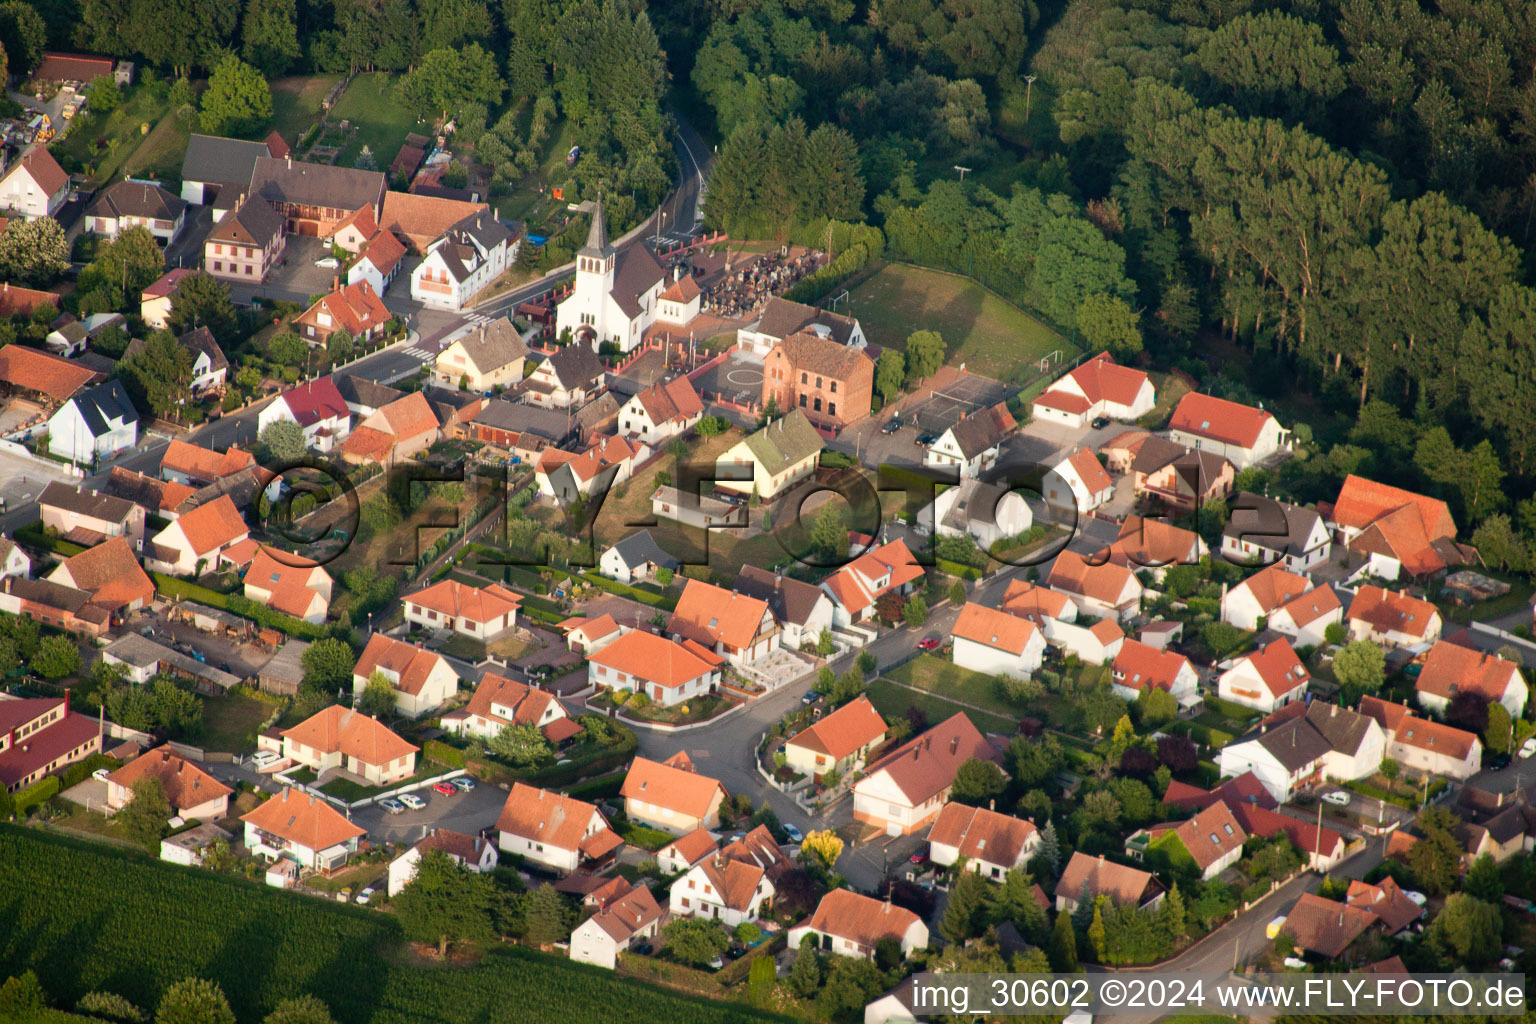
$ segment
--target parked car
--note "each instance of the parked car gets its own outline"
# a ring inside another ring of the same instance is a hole
[[[444,795],[456,795],[460,792],[457,786],[448,781],[439,781],[432,786],[433,790]]]
[[[1536,736],[1526,740],[1519,749],[1519,756],[1523,759],[1527,759],[1536,754]]]
[[[812,690],[805,693],[802,697],[802,704],[809,705],[814,703],[823,696],[817,691]]]
[[[317,268],[328,269],[338,269],[340,265],[340,261],[333,257],[324,257],[316,260],[314,264]]]
[[[631,952],[640,955],[650,955],[654,948],[650,942],[643,942],[631,948]]]
[[[365,887],[358,895],[355,902],[362,905],[366,905],[370,903],[373,896],[376,894],[377,890],[372,887]]]
[[[915,443],[919,446],[929,446],[937,441],[938,435],[930,433],[922,433],[916,438]]]
[[[931,651],[937,649],[940,644],[940,640],[936,637],[929,636],[921,640],[917,644],[918,649],[925,651]]]
[[[279,760],[279,755],[270,751],[263,750],[256,753],[251,759],[251,764],[259,770],[267,767],[275,763]]]
[[[467,776],[461,776],[451,780],[452,785],[462,792],[469,792],[475,789],[476,784],[474,779]]]
[[[782,824],[782,829],[789,840],[794,843],[798,844],[803,841],[803,833],[795,826],[788,824]]]
[[[1323,801],[1336,806],[1348,806],[1350,799],[1348,794],[1341,790],[1335,790],[1322,794]]]
[[[386,812],[393,815],[402,813],[406,810],[406,806],[399,800],[392,798],[384,798],[379,801],[379,806],[383,808]]]
[[[1500,771],[1508,767],[1512,761],[1508,754],[1502,753],[1492,757],[1488,765],[1489,769],[1495,771]]]
[[[901,427],[901,423],[899,418],[893,418],[886,423],[882,428],[882,434],[892,434],[898,431]]]
[[[413,810],[421,810],[427,806],[427,800],[413,793],[406,793],[399,796],[399,801],[407,807]]]
[[[92,774],[92,777],[97,780],[105,782],[112,771],[109,769],[103,768],[95,770]]]
[[[1421,892],[1409,890],[1404,890],[1404,894],[1407,898],[1418,906],[1423,907],[1427,905],[1427,897]]]
[[[1109,417],[1105,416],[1101,416],[1094,418],[1091,422],[1092,429],[1101,429],[1109,425],[1111,421]]]

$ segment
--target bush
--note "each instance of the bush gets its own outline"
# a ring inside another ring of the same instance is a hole
[[[35,809],[60,792],[60,779],[55,776],[48,776],[18,792],[14,796],[15,813],[20,817],[25,818]]]
[[[423,745],[423,755],[428,759],[451,768],[461,769],[466,766],[466,756],[464,751],[439,740],[427,740]]]

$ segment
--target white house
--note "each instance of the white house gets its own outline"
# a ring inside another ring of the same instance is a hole
[[[489,740],[511,725],[536,725],[548,740],[557,744],[578,734],[581,730],[560,700],[550,693],[488,671],[481,679],[465,708],[441,716],[441,726],[447,733]]]
[[[745,438],[716,459],[716,488],[747,495],[755,492],[762,500],[768,500],[786,491],[815,472],[824,441],[803,411],[797,408]]]
[[[630,535],[604,551],[599,562],[599,568],[603,575],[628,585],[652,577],[661,569],[678,570],[679,562],[659,547],[648,531],[643,529]]]
[[[698,423],[704,413],[703,404],[688,378],[680,375],[665,383],[658,381],[633,395],[620,409],[618,421],[620,435],[636,437],[652,447],[681,435]]]
[[[707,830],[701,828],[675,839],[657,851],[657,861],[659,869],[666,875],[674,875],[684,871],[715,853],[718,848],[717,839]]]
[[[1361,698],[1360,712],[1378,722],[1386,736],[1386,754],[1411,771],[1438,775],[1465,781],[1482,770],[1483,744],[1476,734],[1449,725],[1415,716],[1407,706],[1371,696]]]
[[[1313,587],[1310,581],[1278,565],[1270,565],[1244,580],[1223,594],[1220,606],[1222,621],[1248,631],[1255,631],[1263,628],[1264,621],[1292,599],[1305,593]]]
[[[31,219],[55,215],[65,203],[69,194],[69,177],[44,145],[35,145],[22,156],[0,180],[0,210],[8,211],[9,215]]]
[[[1248,492],[1242,492],[1230,502],[1231,516],[1222,534],[1221,554],[1235,565],[1261,565],[1278,564],[1293,573],[1303,573],[1328,560],[1332,546],[1328,529],[1317,511]]]
[[[216,821],[227,816],[232,790],[199,767],[162,746],[146,752],[107,775],[107,808],[115,811],[125,807],[134,797],[134,787],[145,780],[153,780],[159,784],[173,814],[189,820]]]
[[[482,587],[473,587],[449,577],[403,598],[405,620],[432,630],[446,630],[480,640],[493,639],[515,626],[523,596],[495,583]]]
[[[515,782],[497,822],[500,849],[551,869],[569,873],[588,862],[599,862],[623,846],[623,840],[610,828],[606,819],[594,805],[565,795]]]
[[[406,717],[415,718],[435,710],[458,692],[459,677],[444,657],[436,652],[377,632],[372,634],[355,667],[352,678],[354,699],[360,699],[375,672],[387,680],[395,694],[397,712]]]
[[[397,275],[408,250],[390,230],[378,230],[365,244],[355,260],[347,269],[346,283],[351,286],[367,282],[375,294],[382,297]]]
[[[769,297],[758,322],[737,330],[737,347],[756,356],[764,356],[786,338],[807,330],[835,341],[840,345],[863,351],[867,345],[867,339],[857,319],[800,303],[778,296]]]
[[[319,778],[334,770],[344,770],[374,786],[383,786],[410,778],[414,774],[418,749],[373,718],[339,704],[332,704],[297,725],[281,733],[281,755],[314,771]]]
[[[1347,627],[1352,640],[1369,640],[1382,646],[1406,648],[1415,651],[1426,650],[1440,639],[1443,623],[1438,609],[1430,602],[1411,597],[1404,591],[1394,592],[1372,585],[1364,585],[1357,590],[1346,614]]]
[[[1240,859],[1248,834],[1225,803],[1219,800],[1200,810],[1197,814],[1174,827],[1155,826],[1142,832],[1155,843],[1169,835],[1176,837],[1199,871],[1201,879],[1207,881],[1213,879]]]
[[[946,802],[959,766],[973,758],[996,761],[999,754],[963,713],[958,713],[912,739],[870,766],[854,787],[853,818],[893,836],[916,832],[933,820]]]
[[[1108,562],[1093,564],[1084,556],[1065,549],[1057,556],[1045,581],[1045,586],[1072,599],[1079,611],[1103,618],[1126,620],[1139,611],[1143,588],[1129,567]]]
[[[594,439],[584,451],[576,452],[555,448],[544,448],[535,466],[535,478],[540,494],[564,503],[605,491],[627,481],[633,474],[635,466],[645,461],[650,450],[638,440],[632,442],[617,436],[601,436]]]
[[[719,686],[724,659],[695,643],[676,643],[640,629],[620,637],[589,656],[589,680],[601,689],[642,692],[652,700],[665,706],[673,706],[712,692]]]
[[[1182,703],[1193,701],[1200,678],[1188,659],[1174,652],[1153,647],[1138,640],[1126,639],[1122,644],[1112,664],[1111,675],[1112,688],[1116,695],[1133,702],[1143,693],[1154,688],[1166,690]]]
[[[1326,642],[1328,626],[1343,622],[1344,610],[1336,592],[1330,586],[1320,586],[1291,599],[1271,614],[1268,623],[1269,628],[1290,638],[1298,645],[1318,646]]]
[[[435,309],[461,311],[488,285],[502,274],[515,260],[519,245],[518,240],[490,211],[481,211],[466,218],[430,245],[424,258],[411,272],[411,294],[413,299]]]
[[[153,537],[145,547],[146,559],[154,570],[173,575],[199,575],[204,571],[216,568],[224,551],[249,537],[249,529],[231,498],[225,493],[216,499],[180,516]]]
[[[1517,664],[1493,655],[1441,640],[1431,647],[1415,684],[1417,701],[1424,709],[1442,715],[1454,697],[1462,693],[1475,693],[1484,700],[1501,704],[1512,718],[1517,720],[1522,716],[1529,698],[1529,688]]]
[[[1385,734],[1377,722],[1357,712],[1314,700],[1308,704],[1294,703],[1282,708],[1263,721],[1260,730],[1225,746],[1217,754],[1217,765],[1223,776],[1237,777],[1251,771],[1277,803],[1287,803],[1294,793],[1320,785],[1327,779],[1350,781],[1375,773],[1385,753]]]
[[[1041,485],[1045,501],[1053,507],[1074,510],[1080,515],[1090,512],[1109,501],[1114,495],[1114,484],[1102,465],[1090,449],[1078,448],[1047,471]]]
[[[788,935],[788,948],[798,949],[805,935],[814,936],[818,948],[828,953],[872,959],[879,941],[889,937],[898,943],[903,956],[910,956],[914,951],[926,948],[929,942],[929,930],[917,915],[888,901],[877,900],[845,888],[837,888],[826,893],[809,919],[791,928]]]
[[[781,646],[796,649],[819,642],[823,632],[832,629],[834,615],[833,604],[829,596],[815,585],[787,577],[783,573],[744,564],[733,585],[735,592],[766,602],[779,626]]]
[[[229,367],[228,359],[207,327],[199,327],[178,337],[178,344],[192,354],[192,390],[197,393],[225,385]]]
[[[456,863],[473,873],[488,873],[496,866],[498,858],[496,845],[483,838],[446,829],[436,828],[420,841],[389,863],[387,877],[387,894],[392,898],[414,880],[422,855],[435,850],[443,853]]]
[[[1101,352],[1056,381],[1032,403],[1033,420],[1040,422],[1052,422],[1075,428],[1084,427],[1100,416],[1126,421],[1134,421],[1152,411],[1156,400],[1155,390],[1147,374],[1115,363],[1107,352]]]
[[[1047,646],[1043,632],[1027,619],[968,601],[963,607],[952,629],[954,665],[991,675],[1027,677],[1040,667]]]
[[[820,585],[833,602],[833,622],[836,627],[843,627],[866,620],[875,612],[878,601],[887,594],[905,595],[911,593],[924,577],[925,572],[903,540],[897,539],[868,551],[841,568]]]
[[[277,421],[295,422],[303,431],[307,445],[322,452],[328,452],[350,433],[351,411],[330,375],[300,384],[279,396],[262,409],[258,416],[258,433]]]
[[[665,915],[648,886],[619,882],[615,894],[602,901],[597,913],[576,927],[570,937],[570,959],[612,969],[616,967],[618,954],[628,949],[638,941],[654,937]]]
[[[729,929],[746,922],[755,922],[771,902],[776,890],[765,869],[746,857],[733,856],[728,848],[706,857],[688,869],[670,888],[669,909],[674,916],[694,916],[719,921]]]
[[[721,782],[698,772],[685,750],[661,762],[637,756],[631,763],[619,793],[624,798],[626,815],[633,821],[677,835],[720,827],[720,806],[728,794]]]
[[[830,770],[845,774],[862,769],[867,755],[879,746],[888,734],[888,726],[865,694],[853,700],[811,724],[785,742],[784,749],[787,765],[794,770],[819,779]]]
[[[243,577],[244,596],[277,611],[311,623],[319,624],[325,621],[328,613],[333,581],[328,572],[318,564],[298,565],[278,561],[264,546],[258,546]],[[225,552],[224,561],[234,554],[234,550]]]
[[[1031,529],[1032,513],[1021,494],[968,476],[957,484],[945,487],[938,492],[933,502],[918,513],[918,524],[940,536],[959,537],[969,535],[985,550],[998,541],[1018,536]]]
[[[967,868],[995,881],[1003,879],[1009,871],[1024,866],[1039,848],[1040,833],[1033,823],[985,809],[956,803],[946,803],[929,832],[930,858],[936,864],[950,866],[963,859]]]
[[[1005,403],[975,411],[949,427],[928,448],[924,457],[924,465],[941,470],[955,470],[963,477],[977,477],[995,466],[1004,440],[1017,426]]]
[[[8,538],[0,537],[0,576],[12,576],[25,578],[30,575],[31,560],[24,550],[12,540]]]
[[[1188,448],[1215,453],[1224,457],[1238,470],[1268,459],[1282,451],[1288,435],[1273,415],[1264,410],[1196,392],[1189,392],[1181,399],[1172,416],[1169,425],[1171,439]]]
[[[576,254],[576,277],[572,291],[556,308],[556,334],[569,334],[595,351],[602,342],[617,345],[620,350],[627,353],[638,346],[649,328],[658,318],[661,297],[668,284],[666,271],[645,245],[630,246],[621,254],[609,242],[600,201],[593,206],[587,242]]]
[[[746,666],[778,649],[780,642],[778,626],[766,601],[724,589],[701,580],[689,579],[666,626],[666,632],[680,641],[691,641],[738,667]]]
[[[48,452],[59,458],[87,464],[112,456],[135,445],[138,438],[139,416],[120,380],[113,379],[77,393],[55,412],[48,421]]]
[[[354,824],[322,798],[285,787],[282,792],[266,800],[241,818],[245,825],[244,844],[251,854],[271,862],[288,861],[305,871],[330,871],[342,866],[357,849],[359,839],[366,834],[366,830]],[[268,872],[268,882],[273,884],[273,872]]]
[[[96,194],[85,212],[87,231],[112,239],[131,227],[143,227],[163,246],[169,245],[183,229],[188,204],[178,196],[149,181],[119,180]]]
[[[1221,698],[1267,713],[1287,704],[1304,698],[1311,678],[1288,641],[1281,639],[1243,656],[1228,661],[1218,678],[1218,694]]]

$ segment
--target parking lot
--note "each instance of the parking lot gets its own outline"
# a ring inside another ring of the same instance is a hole
[[[470,793],[457,793],[450,796],[437,793],[429,787],[417,791],[416,795],[428,802],[422,810],[408,810],[392,815],[376,804],[352,811],[349,817],[360,827],[366,828],[372,841],[415,842],[438,827],[473,835],[495,824],[506,801],[507,791],[481,782]]]

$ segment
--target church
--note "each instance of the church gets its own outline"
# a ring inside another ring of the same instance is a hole
[[[557,306],[556,331],[560,336],[569,330],[573,338],[590,344],[595,351],[602,343],[612,343],[625,353],[637,348],[654,322],[684,325],[699,313],[701,295],[697,283],[681,268],[671,276],[644,244],[634,244],[621,253],[609,242],[600,202],[594,205],[587,243],[577,252],[575,281],[572,293]]]

